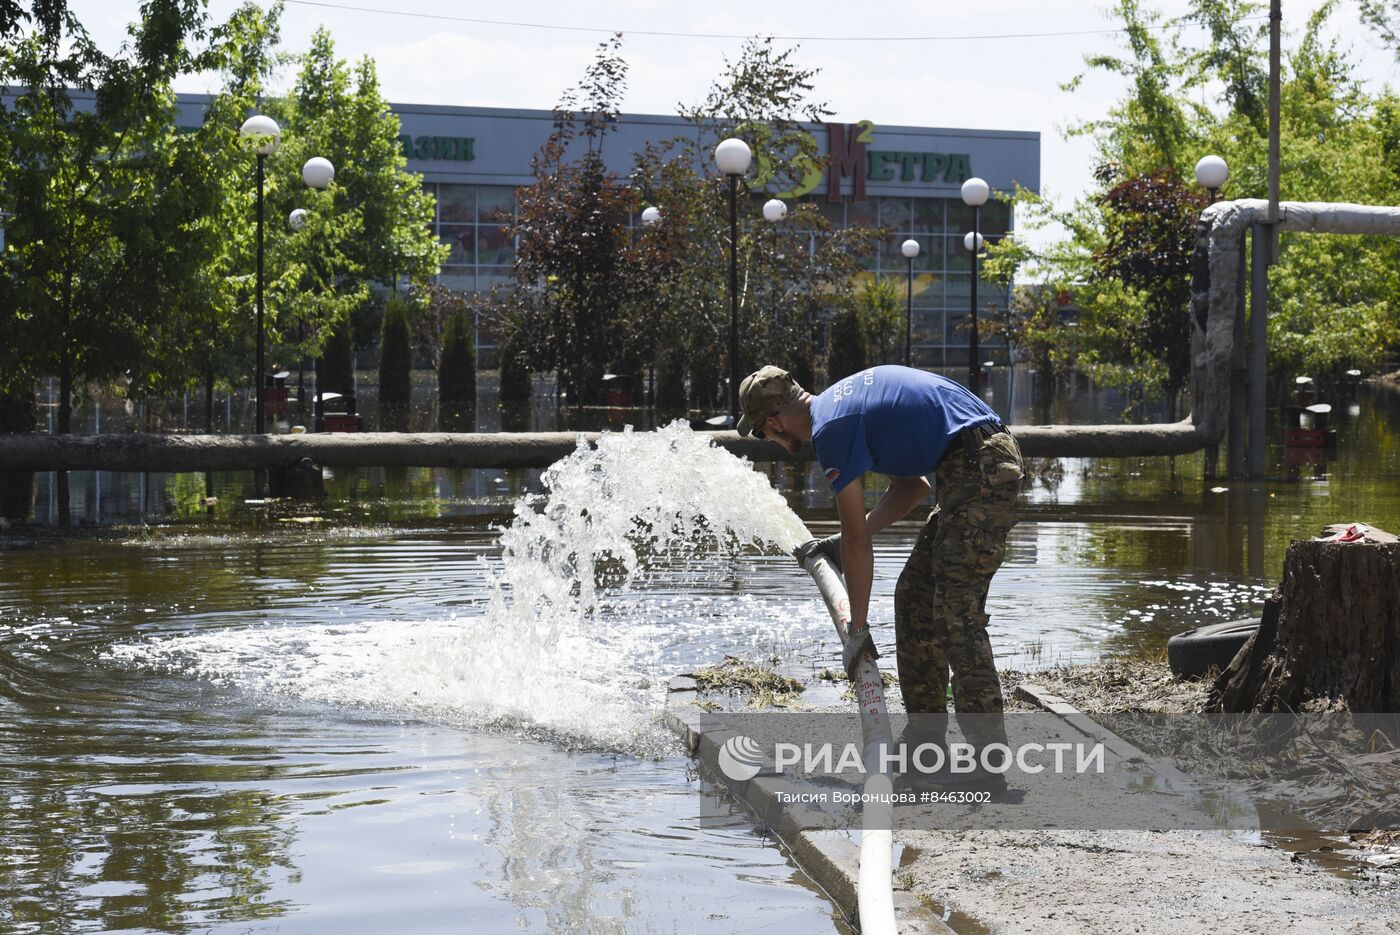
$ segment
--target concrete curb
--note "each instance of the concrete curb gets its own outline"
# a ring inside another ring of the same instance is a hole
[[[858,902],[859,849],[857,833],[841,830],[803,830],[794,807],[779,803],[774,782],[761,773],[747,782],[730,781],[719,769],[717,758],[721,746],[735,733],[697,705],[698,695],[695,680],[682,676],[670,680],[665,716],[666,724],[681,737],[688,751],[704,768],[709,779],[723,785],[780,839],[804,872],[826,893],[849,923],[859,929]],[[896,889],[893,895],[897,923],[901,932],[952,935],[953,930],[913,893]]]
[[[1013,695],[1019,699],[1063,718],[1067,724],[1092,739],[1102,742],[1108,750],[1125,761],[1141,763],[1144,767],[1163,778],[1186,787],[1194,787],[1194,781],[1164,758],[1151,756],[1120,736],[1095,721],[1064,699],[1033,683],[1022,683],[1013,690]]]

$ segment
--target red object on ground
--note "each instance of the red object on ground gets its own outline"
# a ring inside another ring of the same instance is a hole
[[[1346,542],[1355,542],[1365,537],[1366,527],[1357,524],[1353,524],[1348,526],[1342,534],[1337,537],[1337,541]]]
[[[282,386],[264,386],[263,391],[263,404],[265,412],[280,414],[286,412],[288,408],[289,392],[290,387]]]
[[[1284,439],[1285,446],[1292,447],[1324,447],[1326,442],[1326,429],[1311,429],[1291,428],[1285,430]]]
[[[327,413],[323,415],[324,432],[359,432],[361,428],[360,417],[354,414],[334,413]]]

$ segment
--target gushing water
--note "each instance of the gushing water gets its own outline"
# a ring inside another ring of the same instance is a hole
[[[584,445],[541,475],[545,493],[518,500],[511,524],[500,532],[500,565],[479,565],[490,593],[480,615],[434,620],[222,629],[114,647],[111,655],[276,694],[441,717],[478,727],[492,726],[544,735],[568,744],[648,752],[663,742],[656,717],[667,679],[676,669],[674,646],[714,637],[717,645],[747,638],[754,649],[811,634],[798,615],[740,602],[740,619],[700,614],[692,602],[649,598],[643,585],[648,568],[717,566],[742,548],[793,550],[809,532],[765,476],[678,421],[656,432],[604,434],[595,448]],[[823,624],[818,604],[810,600],[815,624]]]

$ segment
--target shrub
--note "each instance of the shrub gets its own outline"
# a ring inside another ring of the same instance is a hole
[[[328,338],[324,346],[318,374],[318,393],[335,392],[348,395],[354,393],[354,327],[350,321],[346,320],[337,325]]]
[[[837,313],[833,319],[830,330],[827,372],[829,384],[867,368],[868,351],[864,329],[857,309],[847,308]]]
[[[411,380],[412,352],[408,305],[400,298],[394,297],[386,304],[382,331],[379,376],[379,392],[381,404],[407,404],[411,398]]]
[[[476,365],[472,325],[466,312],[458,312],[449,318],[443,335],[438,365],[438,380],[439,400],[442,405],[459,405],[473,403],[476,397]]]
[[[522,402],[531,400],[532,382],[530,372],[526,367],[519,349],[513,339],[503,339],[499,350],[500,364],[500,383],[499,398],[501,402]]]
[[[662,409],[684,409],[686,405],[686,391],[684,366],[679,354],[669,351],[664,353],[658,358],[655,374],[655,407]]]

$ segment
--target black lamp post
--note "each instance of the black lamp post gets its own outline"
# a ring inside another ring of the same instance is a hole
[[[265,432],[265,423],[263,385],[265,380],[263,263],[264,257],[264,178],[266,157],[275,151],[280,142],[280,129],[273,118],[263,115],[255,115],[247,119],[240,128],[240,136],[253,148],[257,158],[256,180],[257,192],[256,275],[255,287],[256,299],[256,361],[255,384],[255,430],[259,435]]]
[[[334,178],[335,171],[332,162],[322,157],[313,157],[304,164],[302,171],[303,181],[308,187],[319,190],[324,190]],[[304,382],[305,355],[304,350],[298,372],[298,401],[301,421],[304,426],[306,420]],[[289,216],[289,227],[294,231],[301,231],[305,226],[310,215],[305,209],[299,208],[292,211]],[[299,341],[305,343],[305,322],[304,317],[299,324]]]
[[[904,362],[905,367],[912,367],[912,300],[913,260],[920,254],[919,242],[912,238],[904,240],[901,246],[901,251],[907,262],[906,319],[906,336]]]
[[[656,407],[655,375],[659,346],[659,336],[654,335],[652,341],[651,361],[648,366],[647,397],[647,402],[650,407]],[[647,206],[641,213],[640,218],[644,227],[653,228],[663,220],[662,212],[655,206]]]
[[[738,310],[737,243],[737,191],[739,179],[747,171],[751,158],[750,148],[742,139],[730,138],[722,141],[715,149],[714,156],[719,169],[729,178],[730,242],[730,282],[731,316],[729,342],[730,374],[729,397],[730,417],[737,423],[739,409]]]
[[[974,223],[971,235],[972,271],[970,299],[971,329],[969,352],[969,388],[975,393],[980,392],[979,341],[977,299],[979,274],[978,265],[978,249],[981,245],[980,226],[980,208],[990,197],[990,188],[984,180],[974,177],[963,182],[961,193],[963,201],[974,208]],[[970,238],[965,238],[966,244]]]

